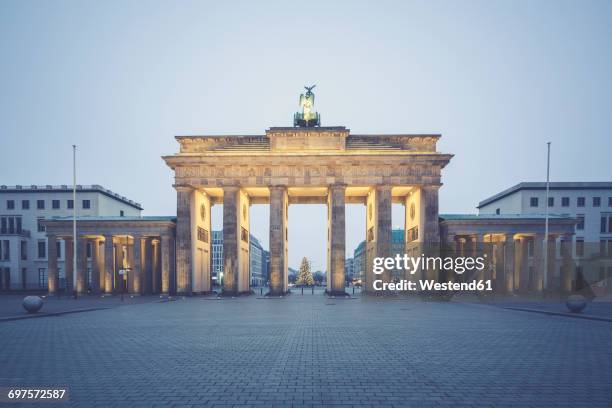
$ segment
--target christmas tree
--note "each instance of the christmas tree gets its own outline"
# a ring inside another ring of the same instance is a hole
[[[311,272],[310,263],[305,256],[302,260],[296,281],[296,285],[305,285],[310,286],[314,284],[314,280]]]

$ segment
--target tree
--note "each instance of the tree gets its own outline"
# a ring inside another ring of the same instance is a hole
[[[310,286],[314,284],[313,276],[311,272],[310,263],[306,257],[304,257],[301,263],[296,281],[296,285],[306,285]]]

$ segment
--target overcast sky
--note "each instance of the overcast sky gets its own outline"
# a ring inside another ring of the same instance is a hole
[[[176,152],[175,134],[262,134],[267,127],[290,125],[303,84],[316,84],[316,108],[322,115],[323,125],[343,125],[357,133],[442,133],[439,150],[456,155],[444,172],[440,212],[474,212],[477,202],[520,181],[536,181],[545,179],[545,142],[552,141],[552,181],[610,181],[612,170],[610,132],[612,113],[612,1],[347,1],[266,2],[176,1],[0,1],[0,184],[65,184],[71,182],[71,144],[79,145],[79,183],[100,184],[143,204],[145,215],[176,214],[172,175],[159,156]],[[297,267],[303,255],[312,258],[314,269],[325,268],[325,210],[322,205],[290,207],[290,265]],[[352,251],[365,234],[365,209],[351,204],[347,212],[347,250]],[[268,211],[266,206],[253,206],[252,232],[268,245]],[[393,225],[403,224],[400,207],[394,208]],[[216,225],[220,225],[220,207],[215,207]]]

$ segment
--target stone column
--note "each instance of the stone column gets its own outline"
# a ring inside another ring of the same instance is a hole
[[[152,246],[152,273],[151,277],[152,283],[152,293],[156,294],[161,292],[161,279],[160,256],[160,239],[154,239]]]
[[[223,288],[223,295],[234,296],[238,294],[239,256],[238,252],[239,244],[239,224],[238,226],[239,198],[240,191],[238,186],[224,187],[223,204],[223,247],[224,265]]]
[[[185,186],[176,186],[177,194],[177,216],[176,239],[176,275],[177,293],[182,294],[191,294],[192,290],[192,246],[191,235],[192,231],[191,208],[191,202],[193,198],[193,188]]]
[[[101,269],[99,251],[99,240],[97,238],[90,240],[92,250],[91,255],[91,285],[93,294],[99,294],[101,287],[101,278],[100,273]]]
[[[520,256],[517,264],[519,268],[518,281],[518,288],[521,293],[527,292],[529,288],[529,275],[528,252],[528,242],[531,237],[520,237],[520,251],[517,252]]]
[[[541,292],[543,288],[544,264],[544,234],[537,234],[534,238],[534,244],[533,246],[534,250],[533,263],[533,271],[532,280],[530,285],[532,290],[537,292]]]
[[[104,292],[107,294],[113,294],[114,266],[114,247],[113,242],[112,235],[104,235],[104,282]]]
[[[504,265],[505,289],[506,293],[513,293],[514,289],[515,257],[515,244],[513,234],[505,234],[504,253]]]
[[[287,290],[287,261],[286,257],[287,249],[287,225],[288,199],[287,188],[284,186],[270,186],[270,236],[269,240],[270,248],[270,259],[269,270],[270,288],[269,295],[276,296],[284,295]]]
[[[391,217],[392,210],[391,193],[391,186],[378,186],[371,189],[367,199],[366,220],[366,256],[365,279],[364,291],[367,293],[376,293],[373,285],[375,280],[381,280],[385,282],[391,282],[391,271],[386,271],[381,274],[374,274],[373,269],[373,262],[375,258],[383,257],[389,257],[392,240]]]
[[[57,252],[57,239],[56,235],[52,234],[47,234],[47,244],[48,248],[47,252],[48,262],[48,277],[48,292],[50,296],[56,295],[58,290],[58,275]]]
[[[328,198],[328,216],[329,236],[328,240],[329,254],[328,268],[329,284],[327,288],[328,294],[333,296],[340,295],[345,295],[345,249],[346,241],[345,218],[345,185],[333,185],[329,187]]]
[[[557,268],[557,264],[556,237],[554,236],[549,236],[548,245],[548,259],[547,278],[547,282],[546,287],[549,292],[556,288],[553,288],[554,280]]]
[[[74,250],[73,243],[73,238],[64,238],[65,245],[65,261],[64,265],[65,269],[66,289],[66,292],[69,293],[73,292],[75,287],[75,277],[73,267]]]
[[[162,235],[161,238],[161,291],[163,295],[168,295],[170,292],[170,281],[171,267],[170,263],[171,253],[171,237],[167,235]]]
[[[152,238],[148,237],[144,239],[143,255],[142,257],[143,261],[142,270],[143,272],[141,282],[142,280],[142,288],[141,293],[149,296],[152,292],[152,279],[153,271],[152,267],[153,261],[153,249]]]
[[[562,236],[561,245],[562,266],[561,277],[561,291],[565,293],[569,293],[572,291],[573,281],[573,277],[574,263],[572,257],[572,234],[565,234]]]
[[[78,295],[86,294],[88,289],[87,284],[87,239],[84,237],[79,237],[77,243],[77,260],[76,283],[76,290]]]
[[[134,235],[133,240],[133,253],[132,276],[133,274],[131,293],[137,295],[142,294],[142,277],[143,273],[142,250],[142,237],[138,235]]]

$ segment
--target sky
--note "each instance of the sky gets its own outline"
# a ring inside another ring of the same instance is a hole
[[[177,195],[172,186],[173,174],[160,158],[178,150],[174,135],[261,134],[271,126],[290,126],[303,85],[317,84],[315,109],[321,113],[323,126],[342,125],[357,133],[442,133],[438,151],[456,154],[444,171],[440,199],[440,213],[474,213],[478,201],[522,181],[543,181],[546,174],[546,142],[552,142],[551,181],[610,181],[612,170],[610,132],[612,113],[612,2],[608,1],[324,1],[291,2],[215,1],[0,1],[0,184],[71,184],[71,144],[78,144],[78,183],[98,184],[144,204],[144,215],[175,215]],[[310,257],[314,269],[325,269],[325,206],[290,206],[290,266],[297,267],[302,256]],[[365,235],[365,208],[351,204],[347,209],[347,252],[351,252]],[[252,206],[252,231],[267,247],[269,214],[267,206]],[[394,206],[393,226],[403,225],[402,207]],[[221,226],[221,206],[213,207],[213,226]]]

